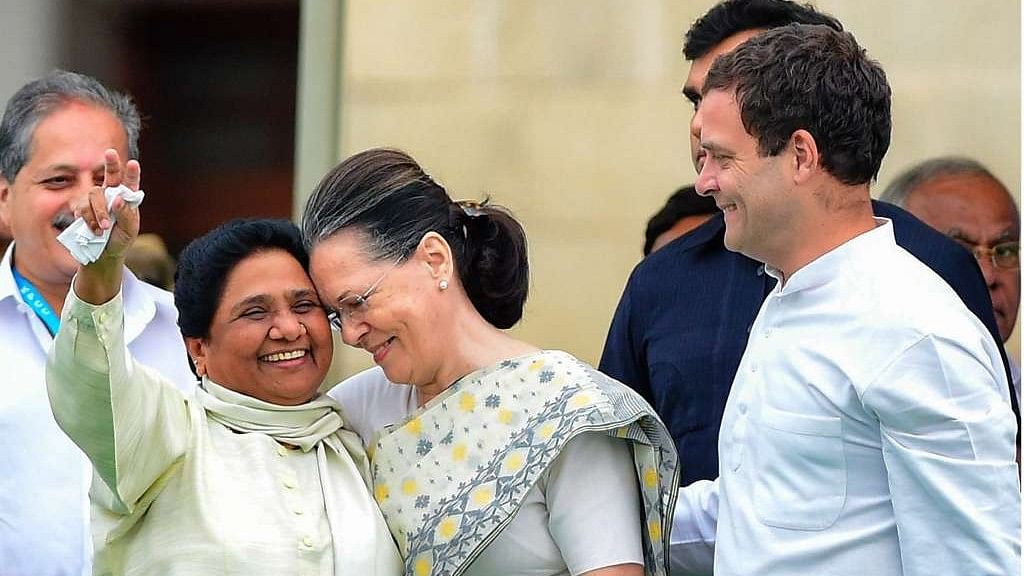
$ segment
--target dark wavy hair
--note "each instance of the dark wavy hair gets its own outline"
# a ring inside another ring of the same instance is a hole
[[[717,206],[712,196],[701,196],[696,191],[693,184],[678,188],[668,199],[663,207],[648,220],[645,232],[645,242],[643,248],[644,257],[649,255],[658,237],[669,230],[682,219],[689,216],[712,215],[718,211]]]
[[[781,153],[795,130],[804,129],[812,135],[820,152],[822,165],[831,175],[847,185],[864,184],[876,178],[890,142],[891,126],[891,91],[884,72],[877,62],[870,59],[851,34],[824,26],[793,24],[773,29],[755,36],[732,51],[719,57],[710,68],[703,89],[705,94],[713,90],[735,91],[742,122],[746,131],[757,139],[759,154],[773,156]]]
[[[683,54],[687,60],[694,60],[702,57],[727,38],[737,33],[749,30],[770,29],[794,23],[824,25],[838,31],[843,31],[842,25],[836,18],[818,11],[810,4],[800,4],[787,0],[727,0],[717,4],[701,17],[695,21],[686,34],[683,49]]]
[[[307,272],[309,260],[298,227],[291,222],[281,219],[235,219],[219,226],[188,244],[180,255],[175,276],[174,298],[179,314],[178,323],[183,336],[205,338],[209,336],[210,325],[222,298],[227,277],[240,261],[253,254],[267,250],[280,249],[294,256]]]
[[[506,208],[487,203],[453,202],[443,187],[438,184],[407,154],[398,150],[381,148],[368,150],[349,157],[329,172],[320,182],[306,204],[302,221],[303,235],[307,249],[343,230],[354,229],[365,238],[367,255],[375,261],[395,261],[411,256],[426,233],[432,231],[441,235],[451,246],[458,276],[471,302],[484,319],[498,328],[510,328],[521,319],[528,291],[529,273],[526,236],[522,227]]]

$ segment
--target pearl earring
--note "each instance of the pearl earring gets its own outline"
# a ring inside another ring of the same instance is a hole
[[[446,279],[442,279],[439,283],[439,289],[443,291],[448,289],[449,285],[448,281]]]

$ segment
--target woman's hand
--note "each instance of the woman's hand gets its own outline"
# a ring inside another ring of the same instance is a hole
[[[126,253],[138,235],[140,222],[138,206],[128,205],[121,196],[114,199],[109,212],[106,205],[105,189],[123,184],[135,192],[139,189],[141,168],[137,160],[130,160],[122,166],[117,150],[107,149],[104,155],[104,182],[102,186],[91,188],[87,195],[72,201],[71,207],[76,217],[81,217],[94,233],[99,234],[111,228],[109,241],[97,261],[81,267],[75,278],[74,289],[79,298],[91,304],[102,304],[114,297],[120,290]],[[116,216],[116,224],[112,223],[111,212]]]
[[[137,160],[130,160],[122,166],[118,152],[113,149],[107,149],[104,155],[104,181],[102,186],[92,187],[86,195],[73,201],[71,207],[76,217],[81,217],[92,231],[98,235],[104,231],[112,228],[109,240],[99,260],[120,260],[119,264],[123,264],[125,253],[138,235],[139,229],[139,207],[130,205],[120,197],[115,199],[109,213],[106,205],[105,188],[124,185],[133,191],[139,190],[141,168]],[[110,217],[110,211],[116,216],[116,225]]]

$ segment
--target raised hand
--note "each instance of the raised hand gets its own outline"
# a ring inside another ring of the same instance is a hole
[[[119,197],[115,199],[109,212],[106,204],[105,189],[123,184],[134,192],[139,189],[141,169],[137,160],[130,160],[122,166],[119,155],[115,149],[107,149],[104,155],[104,182],[102,186],[92,187],[85,196],[72,200],[71,207],[76,217],[81,217],[92,231],[99,236],[104,230],[112,229],[107,246],[97,262],[116,260],[122,261],[125,252],[137,236],[139,231],[139,214],[138,207],[129,204]],[[116,218],[111,218],[112,213]]]
[[[81,267],[74,281],[74,291],[83,301],[95,304],[102,304],[114,297],[121,289],[126,251],[139,233],[139,207],[130,205],[120,197],[115,198],[108,212],[104,190],[108,187],[124,185],[134,191],[139,190],[140,176],[140,164],[133,159],[122,165],[117,150],[107,149],[104,155],[104,186],[91,188],[87,195],[72,201],[71,207],[76,217],[81,217],[92,231],[97,234],[109,229],[111,233],[103,252],[95,262]],[[114,225],[111,213],[117,221]]]

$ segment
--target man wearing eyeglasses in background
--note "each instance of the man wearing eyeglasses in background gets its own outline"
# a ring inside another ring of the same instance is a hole
[[[1017,206],[1006,187],[983,165],[972,159],[957,157],[939,157],[919,163],[901,174],[887,187],[879,199],[901,206],[932,227],[960,243],[977,257],[989,290],[1000,336],[1005,344],[1015,327],[1020,302],[1021,286],[1019,263],[1020,218]],[[1011,368],[1014,390],[1019,400],[1021,396],[1019,364],[1011,358]]]

